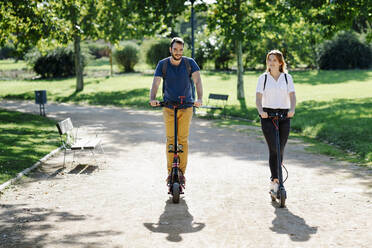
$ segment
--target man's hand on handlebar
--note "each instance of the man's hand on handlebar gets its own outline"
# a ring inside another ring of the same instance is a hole
[[[150,105],[154,107],[159,106],[160,106],[160,102],[157,100],[150,100]]]
[[[198,100],[194,102],[194,106],[197,107],[201,107],[202,105],[202,101],[203,100],[199,99]]]

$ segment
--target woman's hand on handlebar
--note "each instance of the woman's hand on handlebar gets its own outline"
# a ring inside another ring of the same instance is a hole
[[[268,113],[266,112],[263,112],[259,113],[261,117],[261,118],[265,119],[268,118]]]
[[[157,100],[150,100],[150,105],[153,107],[160,106],[160,102]]]
[[[292,118],[294,116],[295,112],[293,111],[289,111],[287,114],[287,118]]]
[[[203,100],[199,99],[198,100],[194,102],[194,106],[197,107],[201,107],[202,105],[202,101]]]

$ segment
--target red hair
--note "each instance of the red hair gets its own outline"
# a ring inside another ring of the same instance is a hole
[[[272,50],[267,54],[266,59],[266,65],[270,55],[274,55],[278,60],[280,64],[279,69],[280,73],[281,72],[287,73],[286,65],[283,54],[278,50]],[[266,71],[269,72],[270,70],[268,66],[267,67]]]

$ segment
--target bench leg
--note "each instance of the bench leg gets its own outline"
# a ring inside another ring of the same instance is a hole
[[[73,155],[72,164],[73,165],[75,161],[75,151],[73,151]]]
[[[66,149],[64,149],[64,155],[63,168],[65,168],[65,164],[66,154]]]
[[[93,157],[95,164],[98,165],[98,163],[96,159],[95,154],[92,149],[91,152],[91,153]]]
[[[101,150],[103,154],[105,153],[103,147],[101,143],[99,145]]]
[[[106,157],[103,147],[101,143],[100,142],[98,146],[99,146],[100,153],[102,153],[102,155],[104,158],[104,163],[106,163]]]

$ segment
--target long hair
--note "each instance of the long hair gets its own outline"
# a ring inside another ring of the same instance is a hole
[[[272,50],[267,54],[266,59],[266,64],[267,68],[266,71],[269,72],[270,72],[270,70],[267,64],[268,59],[270,55],[274,55],[278,60],[280,64],[279,69],[280,72],[287,73],[287,67],[284,58],[283,54],[278,50]]]

